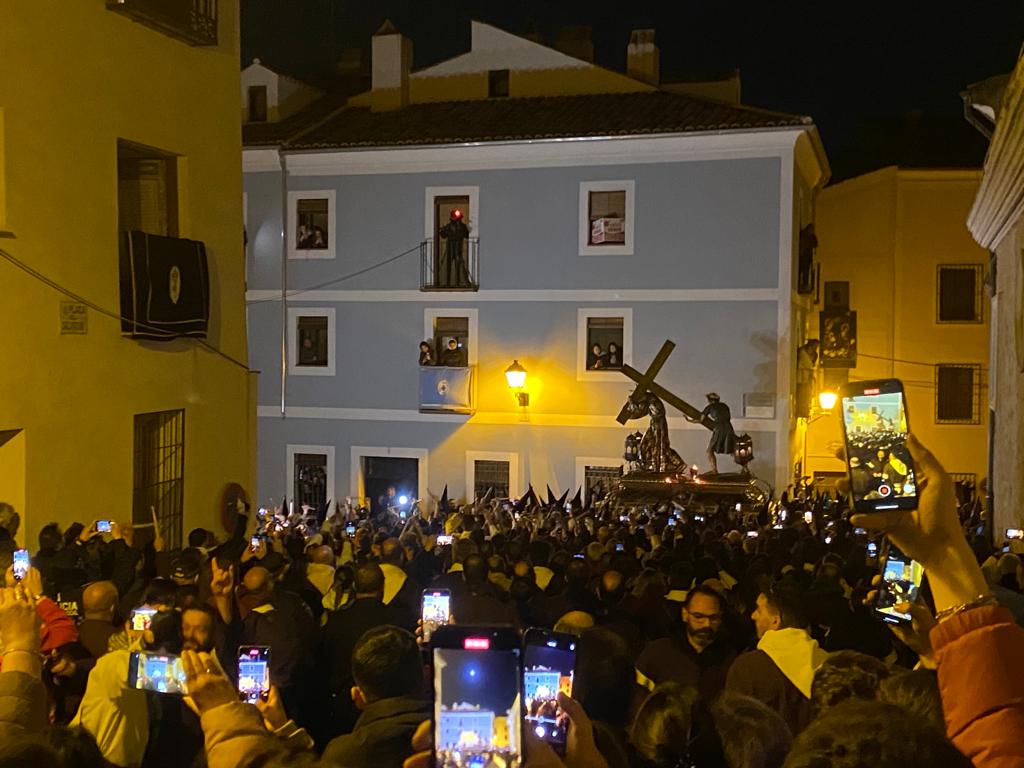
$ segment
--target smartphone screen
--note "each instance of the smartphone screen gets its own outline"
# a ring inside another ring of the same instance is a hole
[[[526,632],[523,662],[523,695],[526,727],[532,729],[535,736],[548,743],[561,755],[565,754],[568,724],[568,717],[558,703],[557,696],[559,692],[571,697],[576,660],[576,637],[539,629],[531,629]]]
[[[256,552],[259,548],[261,540],[259,536],[253,536],[250,540],[250,548],[252,552]]]
[[[354,523],[350,523],[346,525],[345,530],[346,536],[351,537],[355,535],[356,531],[356,527]]]
[[[869,542],[867,545],[867,552],[869,557],[873,558],[877,557],[877,544],[874,542]]]
[[[269,669],[270,655],[270,647],[264,646],[240,646],[238,652],[238,690],[244,702],[254,704],[260,700],[266,700],[270,690],[270,673]]]
[[[185,676],[180,657],[175,655],[154,654],[142,651],[130,653],[128,687],[136,689],[168,694],[187,694]]]
[[[913,462],[906,444],[909,426],[905,398],[901,381],[887,380],[853,383],[844,387],[842,398],[842,412],[848,468],[855,510],[859,511],[912,509],[917,507],[916,482]]]
[[[453,537],[450,535],[438,535],[436,538],[436,545],[440,546],[451,545]]]
[[[451,599],[450,590],[425,590],[422,595],[421,617],[424,642],[428,642],[438,627],[449,623],[451,619],[450,606]]]
[[[1005,535],[1007,539],[1024,539],[1024,530],[1018,529],[1013,529],[1009,528],[1005,530]]]
[[[435,633],[432,653],[434,698],[434,765],[438,768],[520,768],[522,764],[521,699],[520,686],[521,682],[519,638],[516,630],[494,630],[447,625]]]
[[[97,532],[102,533],[111,533],[111,520],[98,520],[97,523]]]
[[[130,620],[133,631],[144,631],[150,628],[153,616],[157,613],[156,609],[148,606],[143,606],[132,611]]]
[[[13,574],[16,581],[22,581],[28,574],[30,567],[30,557],[28,549],[18,549],[14,551],[13,562]]]
[[[911,615],[896,611],[895,606],[903,602],[911,603],[915,602],[923,579],[924,571],[923,566],[906,556],[894,546],[889,545],[882,574],[882,578],[875,610],[883,620],[889,623],[906,623],[911,621]]]

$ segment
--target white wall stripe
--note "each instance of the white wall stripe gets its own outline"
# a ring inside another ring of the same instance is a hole
[[[288,302],[420,302],[425,304],[458,303],[519,302],[715,302],[778,301],[779,290],[775,288],[711,288],[705,289],[560,289],[488,290],[472,292],[423,292],[416,290],[321,290],[299,293],[288,297]],[[281,301],[281,290],[249,290],[246,294],[246,302]]]
[[[557,413],[530,413],[526,422],[518,412],[489,412],[481,411],[471,415],[464,414],[425,413],[409,409],[385,409],[297,406],[287,406],[286,418],[358,421],[427,422],[460,424],[594,428],[619,429],[632,432],[642,426],[634,423],[620,425],[612,415],[561,414]],[[732,423],[737,432],[776,432],[781,424],[778,420],[758,419],[734,419]],[[691,423],[680,417],[670,417],[668,421],[671,429],[678,430],[707,431],[703,426]],[[281,418],[279,405],[260,405],[257,415],[261,418]]]

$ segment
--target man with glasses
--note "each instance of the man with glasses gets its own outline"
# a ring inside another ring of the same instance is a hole
[[[724,598],[709,586],[701,585],[688,592],[682,611],[684,634],[649,642],[636,662],[636,679],[639,684],[650,689],[662,682],[671,681],[696,688],[705,701],[712,702],[723,689],[730,666],[737,653],[729,639],[721,632],[726,606]]]

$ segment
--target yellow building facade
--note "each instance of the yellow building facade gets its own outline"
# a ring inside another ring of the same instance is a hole
[[[5,365],[0,380],[0,499],[14,504],[22,519],[18,540],[34,550],[38,531],[44,524],[106,519],[145,521],[150,503],[158,509],[165,539],[173,546],[195,525],[218,529],[222,493],[228,481],[252,488],[255,459],[255,380],[247,368],[241,150],[238,116],[238,0],[190,2],[40,0],[30,4],[1,0],[0,41],[6,65],[0,69],[0,231],[0,247],[12,257],[95,306],[120,313],[119,252],[123,229],[164,228],[157,233],[204,242],[209,265],[209,327],[204,346],[194,339],[159,342],[137,341],[123,335],[120,322],[78,302],[4,259],[0,259],[0,345]],[[135,170],[159,167],[157,183]],[[187,21],[197,9],[202,25]]]
[[[858,364],[847,372],[849,380],[899,377],[906,387],[911,430],[935,453],[949,472],[978,483],[988,475],[988,404],[989,310],[985,285],[988,275],[988,254],[972,240],[964,222],[980,183],[980,172],[963,170],[909,170],[889,167],[827,187],[817,199],[817,257],[820,263],[819,310],[833,296],[848,292],[849,309],[856,312]],[[821,478],[846,471],[843,463],[834,458],[834,450],[843,441],[838,415],[813,413],[803,426],[806,439],[804,474]],[[833,388],[847,376],[845,369],[817,370],[817,388]],[[817,325],[807,335],[818,337]]]

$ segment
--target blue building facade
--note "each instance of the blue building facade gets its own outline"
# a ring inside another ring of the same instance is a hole
[[[647,424],[614,421],[633,384],[617,369],[624,361],[643,371],[667,338],[677,343],[657,381],[699,408],[713,390],[731,407],[735,427],[753,437],[755,474],[781,489],[793,476],[795,350],[804,340],[808,264],[800,262],[799,232],[813,223],[815,190],[827,179],[827,163],[810,120],[649,90],[633,94],[466,101],[466,127],[439,132],[435,125],[453,118],[450,104],[415,104],[388,110],[351,106],[296,138],[248,144],[244,156],[248,252],[248,315],[251,363],[259,376],[259,499],[373,498],[389,483],[411,497],[439,496],[447,484],[451,498],[471,498],[487,486],[516,497],[528,487],[591,491],[621,468],[624,437]],[[461,409],[453,402],[456,383],[432,370],[427,384],[440,392],[436,409],[423,402],[417,345],[428,339],[436,363],[454,337],[471,380]],[[436,274],[450,246],[440,232],[456,208],[469,228],[461,250],[470,279],[457,286]],[[671,440],[681,457],[704,468],[708,432],[670,411]],[[526,371],[527,406],[508,386],[504,372],[516,360]],[[574,114],[577,125],[541,131],[558,120],[552,109]],[[628,132],[607,123],[631,114]],[[595,367],[597,341],[605,367]]]

